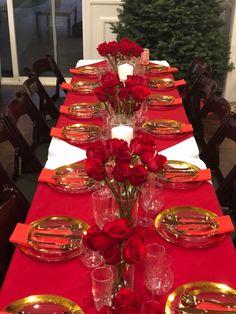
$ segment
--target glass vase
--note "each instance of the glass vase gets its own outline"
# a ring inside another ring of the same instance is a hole
[[[133,225],[136,225],[138,221],[138,217],[139,201],[139,193],[132,197],[128,196],[126,196],[114,197],[116,205],[117,205],[119,213],[120,218],[126,218],[130,221],[131,221]]]
[[[135,266],[133,265],[131,265],[123,261],[122,261],[116,265],[115,268],[115,278],[113,286],[113,295],[115,295],[117,291],[123,288],[133,288],[134,286],[134,276]]]

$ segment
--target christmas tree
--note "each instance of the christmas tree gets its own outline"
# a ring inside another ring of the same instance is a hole
[[[143,47],[150,49],[151,59],[165,59],[173,66],[179,67],[181,76],[195,57],[200,57],[206,62],[212,66],[215,79],[223,79],[227,71],[231,70],[234,67],[229,63],[230,47],[228,39],[224,34],[223,29],[224,22],[222,16],[224,10],[222,1],[218,0],[146,0],[123,0],[118,13],[119,23],[112,25],[112,31],[117,34],[118,39],[126,37],[135,41]]]

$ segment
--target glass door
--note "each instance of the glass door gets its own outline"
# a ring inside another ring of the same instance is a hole
[[[8,81],[21,81],[25,79],[24,66],[30,66],[36,60],[43,57],[46,53],[53,55],[64,75],[69,77],[68,69],[76,64],[77,60],[83,58],[82,20],[82,4],[80,0],[0,0],[0,21],[2,77],[2,82],[4,82],[4,77],[8,77]],[[10,38],[15,38],[15,42],[10,42]],[[4,33],[6,29],[10,31]]]

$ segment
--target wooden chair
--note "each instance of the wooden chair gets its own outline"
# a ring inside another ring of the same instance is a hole
[[[36,102],[41,115],[42,115],[45,120],[46,120],[48,114],[53,118],[58,118],[59,114],[59,110],[58,109],[53,102],[36,74],[32,73],[30,73],[30,78],[25,81],[24,80],[23,87],[24,89],[31,98]]]
[[[200,120],[201,113],[201,109],[210,101],[211,97],[216,94],[220,94],[222,92],[218,88],[217,82],[211,78],[203,74],[201,74],[198,79],[197,79],[189,90],[187,95],[183,98],[183,102],[185,109],[186,113],[191,124],[193,125],[194,135],[197,141],[202,141],[202,126]]]
[[[6,174],[3,168],[0,165],[0,241],[1,245],[0,254],[0,287],[2,284],[6,273],[14,251],[14,245],[8,241],[17,223],[19,222],[23,223],[25,221],[29,208],[29,204],[20,192],[14,185],[9,183],[3,179]]]
[[[16,126],[20,131],[34,152],[36,156],[41,163],[41,164],[45,164],[48,154],[48,148],[50,140],[51,140],[50,135],[50,129],[46,122],[40,114],[38,110],[35,105],[25,91],[21,91],[16,94],[16,98],[9,104],[7,109],[8,115],[14,122]],[[28,117],[30,121],[32,126],[29,126],[25,132],[21,122],[25,121]],[[31,135],[31,139],[27,135]],[[32,130],[32,136],[30,133]]]
[[[234,211],[236,217],[236,154],[234,154],[233,159],[233,164],[231,169],[225,177],[221,168],[220,161],[221,145],[225,139],[229,139],[233,141],[236,147],[236,113],[231,112],[223,121],[212,137],[209,141],[200,155],[200,158],[205,161],[206,165],[211,168],[212,172],[212,180],[219,200],[221,205],[228,208],[232,211]]]
[[[38,77],[45,76],[48,74],[53,75],[56,79],[55,93],[51,96],[52,101],[55,101],[60,98],[60,92],[61,90],[60,85],[64,82],[66,82],[64,77],[53,57],[51,55],[47,55],[43,58],[41,58],[37,60],[33,63],[31,67],[24,67],[25,71],[25,72],[29,77],[31,76],[31,72],[34,72]],[[66,93],[68,91],[64,90],[65,94]]]

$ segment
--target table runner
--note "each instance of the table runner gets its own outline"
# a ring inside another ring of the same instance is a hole
[[[65,262],[50,263],[34,260],[26,256],[17,247],[0,293],[0,309],[4,307],[15,300],[34,294],[54,294],[66,297],[77,303],[81,306],[85,313],[91,314],[96,313],[91,290],[90,270],[83,265],[78,257]],[[203,249],[195,249],[180,247],[165,241],[153,229],[149,233],[149,239],[164,245],[168,253],[172,256],[175,279],[174,288],[191,281],[211,281],[224,283],[236,288],[236,282],[235,251],[229,235],[220,243],[212,247]],[[27,223],[46,216],[65,215],[85,220],[89,225],[94,223],[92,212],[92,200],[90,194],[73,195],[61,193],[52,189],[45,183],[39,183],[26,221]],[[164,190],[165,208],[184,205],[198,206],[212,211],[218,214],[222,213],[211,183],[206,182],[194,189],[184,190]],[[143,271],[143,264],[136,265],[135,282],[135,290],[142,300],[151,299],[151,294],[144,288]],[[188,122],[182,106],[169,111],[153,111],[148,113],[151,117],[156,116],[160,118],[181,118],[181,121]],[[171,146],[177,143],[171,140],[161,140],[158,144],[160,150],[167,148],[171,152]],[[66,124],[71,124],[71,119],[61,115],[56,126],[62,126]],[[73,95],[69,93],[66,98],[64,105],[68,105],[75,101]],[[167,296],[160,298],[164,303]],[[175,95],[179,96],[178,91],[174,90]],[[192,138],[186,140],[191,142]]]

